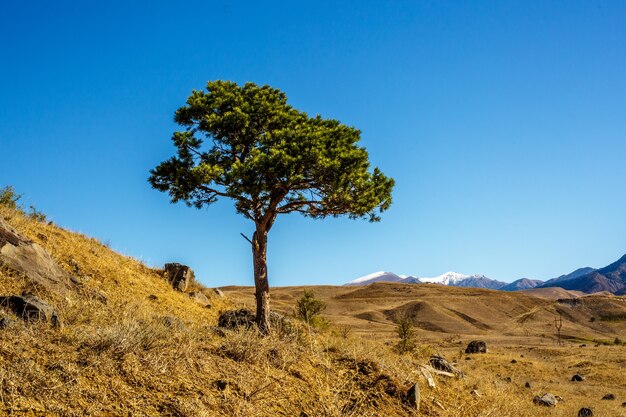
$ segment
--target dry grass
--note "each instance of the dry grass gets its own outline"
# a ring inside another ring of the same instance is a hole
[[[420,416],[572,416],[583,405],[591,406],[601,417],[626,415],[620,405],[626,398],[624,346],[554,347],[553,339],[540,336],[549,330],[541,325],[556,307],[552,301],[515,297],[497,303],[492,292],[455,289],[447,294],[437,287],[400,289],[376,286],[355,298],[355,288],[323,287],[312,289],[329,305],[327,317],[335,324],[321,333],[296,324],[296,331],[261,337],[252,329],[222,333],[214,328],[220,311],[250,302],[251,289],[233,289],[227,299],[217,298],[210,289],[195,286],[211,298],[211,308],[202,308],[185,295],[172,290],[157,271],[114,252],[94,239],[31,220],[14,211],[0,207],[0,214],[22,233],[45,247],[63,268],[81,280],[81,289],[64,297],[32,285],[26,278],[0,268],[1,296],[28,290],[49,301],[59,312],[65,325],[59,331],[43,324],[27,324],[18,320],[14,328],[0,330],[0,414],[22,416],[406,416],[417,414],[405,405],[404,396],[410,385],[419,381],[422,396]],[[460,351],[474,335],[436,332],[421,328],[418,332],[417,349],[409,354],[396,354],[394,330],[387,310],[417,308],[411,303],[418,299],[429,303],[418,308],[433,315],[421,322],[449,317],[452,328],[467,329],[467,315],[494,330],[477,329],[477,335],[488,339],[491,352],[468,359]],[[457,360],[467,376],[462,379],[437,378],[437,386],[429,389],[418,368],[435,352]],[[587,324],[576,322],[567,325],[569,333],[608,340],[620,331],[623,322],[598,322]],[[276,306],[290,312],[303,289],[273,291]],[[532,396],[549,391],[565,399],[553,410],[532,405]],[[613,314],[611,305],[600,303],[570,314],[573,320],[588,320],[589,314]],[[499,335],[494,322],[504,317],[507,336]],[[568,380],[576,371],[588,377],[578,385]],[[493,322],[480,304],[484,302],[492,302]],[[607,391],[616,395],[616,401],[599,400]],[[478,311],[471,313],[464,297],[470,297]],[[533,388],[524,388],[526,380]]]

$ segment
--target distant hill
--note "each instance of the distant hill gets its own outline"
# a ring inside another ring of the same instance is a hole
[[[619,295],[626,294],[626,254],[617,261],[603,268],[589,272],[581,276],[574,278],[558,282],[554,285],[568,290],[576,290],[588,293],[595,293],[603,291],[607,291],[611,293]]]
[[[350,286],[357,286],[368,285],[372,283],[379,282],[386,282],[409,283],[419,283],[419,279],[417,277],[409,276],[401,276],[392,272],[380,271],[356,279],[343,285]]]
[[[559,277],[550,279],[537,286],[540,288],[555,287],[557,283],[581,277],[595,271],[595,268],[587,267],[577,269],[569,274],[560,275]]]
[[[540,280],[535,280],[526,278],[522,278],[517,280],[503,286],[498,289],[505,291],[513,291],[526,290],[531,289],[537,287],[544,282]]]

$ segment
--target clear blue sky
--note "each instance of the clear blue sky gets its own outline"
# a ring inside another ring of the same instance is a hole
[[[25,198],[61,226],[108,241],[114,249],[156,266],[175,260],[192,266],[205,285],[252,284],[251,249],[238,233],[251,234],[252,224],[236,214],[228,200],[203,211],[170,204],[167,196],[149,188],[147,171],[172,154],[173,113],[193,90],[216,78],[270,85],[285,90],[293,107],[359,127],[373,163],[396,180],[393,206],[378,224],[343,219],[311,220],[294,215],[279,218],[269,237],[269,269],[271,285],[341,283],[378,270],[429,277],[450,270],[508,281],[522,277],[550,278],[583,266],[604,266],[626,253],[626,3],[622,1],[358,1],[317,1],[309,2],[115,2],[4,2],[0,16],[0,185],[12,184]]]

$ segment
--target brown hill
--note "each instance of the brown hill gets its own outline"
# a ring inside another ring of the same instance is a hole
[[[327,304],[326,316],[334,323],[352,328],[356,333],[379,338],[392,338],[395,331],[395,321],[401,317],[409,317],[419,329],[420,337],[433,340],[440,338],[442,333],[452,335],[456,334],[495,340],[502,337],[525,338],[531,343],[539,343],[559,313],[568,315],[562,332],[582,338],[610,338],[620,334],[622,329],[619,325],[615,328],[590,318],[600,316],[600,311],[609,310],[617,314],[626,311],[626,303],[620,298],[597,296],[592,302],[587,300],[583,304],[569,305],[559,303],[557,299],[573,298],[577,294],[561,289],[538,289],[516,292],[504,292],[493,290],[455,287],[430,284],[375,283],[364,287],[340,287],[326,286],[274,288],[272,294],[274,308],[285,313],[291,312],[296,301],[306,289],[311,290]],[[245,305],[253,305],[253,290],[249,287],[224,287],[224,291],[236,302]]]

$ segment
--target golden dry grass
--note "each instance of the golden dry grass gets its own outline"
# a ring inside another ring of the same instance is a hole
[[[226,299],[217,298],[210,289],[196,287],[210,297],[212,308],[202,308],[185,295],[172,290],[158,271],[115,252],[91,238],[29,219],[17,212],[0,207],[0,215],[23,234],[42,245],[65,270],[78,276],[84,286],[66,296],[55,294],[6,269],[0,269],[0,295],[17,294],[28,289],[51,303],[59,312],[65,325],[59,331],[43,324],[18,323],[14,328],[0,330],[0,415],[53,416],[403,416],[416,414],[402,401],[405,391],[418,381],[422,392],[420,416],[573,416],[582,405],[590,405],[599,416],[626,416],[620,402],[626,401],[625,346],[578,347],[578,343],[556,348],[548,324],[557,308],[563,310],[568,336],[608,339],[617,334],[623,336],[623,321],[589,321],[590,315],[610,315],[622,301],[597,299],[575,308],[517,294],[504,296],[490,291],[423,286],[400,287],[377,285],[367,288],[313,287],[315,294],[329,304],[327,317],[332,323],[328,330],[317,332],[296,324],[297,333],[261,337],[251,329],[223,333],[215,328],[219,311],[251,303],[252,288],[230,288]],[[437,386],[429,389],[418,368],[435,352],[457,360],[467,376],[462,379],[437,378]],[[418,315],[418,349],[402,356],[394,350],[393,314],[409,311]],[[273,289],[276,309],[290,313],[303,288]],[[467,359],[460,352],[472,337],[488,339],[490,352]],[[533,396],[548,391],[565,399],[553,410],[532,405]],[[588,376],[584,383],[575,384],[568,380],[576,371]],[[599,400],[607,391],[616,395],[616,401]],[[451,333],[432,330],[433,326],[446,327]],[[523,387],[527,380],[533,388]]]

